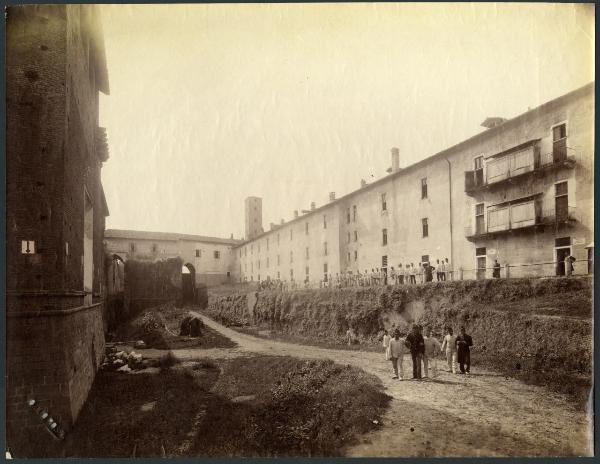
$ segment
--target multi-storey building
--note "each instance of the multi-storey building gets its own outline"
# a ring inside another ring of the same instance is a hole
[[[438,260],[448,260],[455,278],[490,278],[496,259],[502,267],[502,277],[564,274],[564,256],[569,255],[576,257],[575,274],[591,273],[590,257],[593,240],[593,167],[594,87],[592,83],[511,119],[489,118],[483,124],[486,130],[458,144],[410,166],[400,169],[397,149],[393,149],[391,174],[369,184],[361,181],[361,188],[337,199],[331,194],[329,204],[295,215],[291,221],[271,226],[270,230],[248,240],[236,248],[234,271],[237,280],[285,279],[319,281],[331,274],[403,267],[428,262],[436,266]]]
[[[53,441],[44,429],[46,425],[28,404],[33,400],[36,408],[42,406],[61,427],[68,428],[75,420],[84,402],[104,353],[103,311],[105,288],[102,244],[105,218],[108,214],[100,177],[101,165],[109,158],[105,130],[99,126],[98,92],[108,93],[109,88],[101,24],[96,7],[89,5],[36,5],[10,7],[7,11],[6,79],[7,83],[7,369],[7,437],[9,446],[23,456],[37,456],[48,450]]]

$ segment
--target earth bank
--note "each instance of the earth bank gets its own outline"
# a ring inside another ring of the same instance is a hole
[[[582,405],[587,401],[591,385],[592,347],[592,282],[590,278],[502,279],[497,280],[445,282],[411,286],[302,290],[287,292],[264,291],[211,297],[206,314],[227,325],[268,330],[274,335],[315,344],[335,343],[341,346],[346,345],[346,332],[351,326],[361,346],[373,347],[379,345],[383,328],[406,331],[413,322],[420,323],[436,332],[441,339],[445,326],[452,326],[456,332],[463,324],[473,337],[475,345],[472,356],[475,363],[482,363],[528,382],[544,385],[568,394]]]

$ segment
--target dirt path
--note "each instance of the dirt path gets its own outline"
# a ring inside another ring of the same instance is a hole
[[[445,372],[443,363],[438,359],[438,374],[436,378],[419,381],[410,380],[400,381],[391,379],[391,366],[380,353],[327,349],[261,339],[226,328],[206,316],[200,315],[207,325],[238,343],[239,347],[228,349],[185,349],[172,351],[181,360],[251,356],[255,354],[282,355],[316,359],[331,359],[341,364],[351,364],[379,377],[393,399],[379,429],[360,438],[361,442],[345,450],[345,455],[355,457],[386,456],[408,457],[413,456],[540,456],[591,455],[591,425],[585,414],[575,409],[562,395],[550,392],[543,388],[528,385],[492,372],[475,368],[475,373],[468,377]],[[410,357],[406,356],[404,363],[405,377],[412,373]]]

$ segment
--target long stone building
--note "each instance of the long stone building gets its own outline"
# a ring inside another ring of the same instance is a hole
[[[246,241],[235,248],[234,278],[239,282],[272,279],[318,282],[335,275],[403,267],[429,261],[433,266],[447,258],[455,278],[473,279],[491,277],[495,261],[502,265],[502,277],[560,275],[564,273],[564,256],[575,256],[575,274],[591,273],[593,242],[594,82],[511,119],[489,118],[482,124],[486,130],[458,144],[410,166],[401,167],[399,149],[392,149],[390,174],[337,199],[332,192],[328,204],[299,213],[295,211],[293,220],[271,225],[270,230],[260,233],[262,206],[256,197],[246,203]]]
[[[37,5],[9,7],[7,11],[6,81],[7,85],[7,241],[7,445],[20,456],[41,456],[50,451],[55,441],[51,438],[49,417],[64,430],[72,425],[82,407],[104,353],[103,307],[105,295],[103,237],[105,221],[108,212],[100,177],[101,166],[108,158],[106,131],[99,125],[98,94],[110,92],[99,13],[93,5]],[[44,420],[36,409],[41,407],[49,415]]]

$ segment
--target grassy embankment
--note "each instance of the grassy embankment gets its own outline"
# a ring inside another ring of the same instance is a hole
[[[512,376],[568,394],[576,401],[583,404],[588,399],[591,383],[592,351],[592,287],[590,278],[556,279],[511,279],[433,283],[415,286],[304,290],[283,293],[271,291],[212,296],[206,313],[222,323],[256,334],[290,341],[329,347],[348,348],[345,338],[347,327],[354,327],[359,343],[350,349],[379,349],[382,328],[408,330],[411,323],[417,322],[433,329],[441,339],[445,326],[452,326],[456,332],[464,324],[474,340],[472,359],[474,366],[485,365]]]

